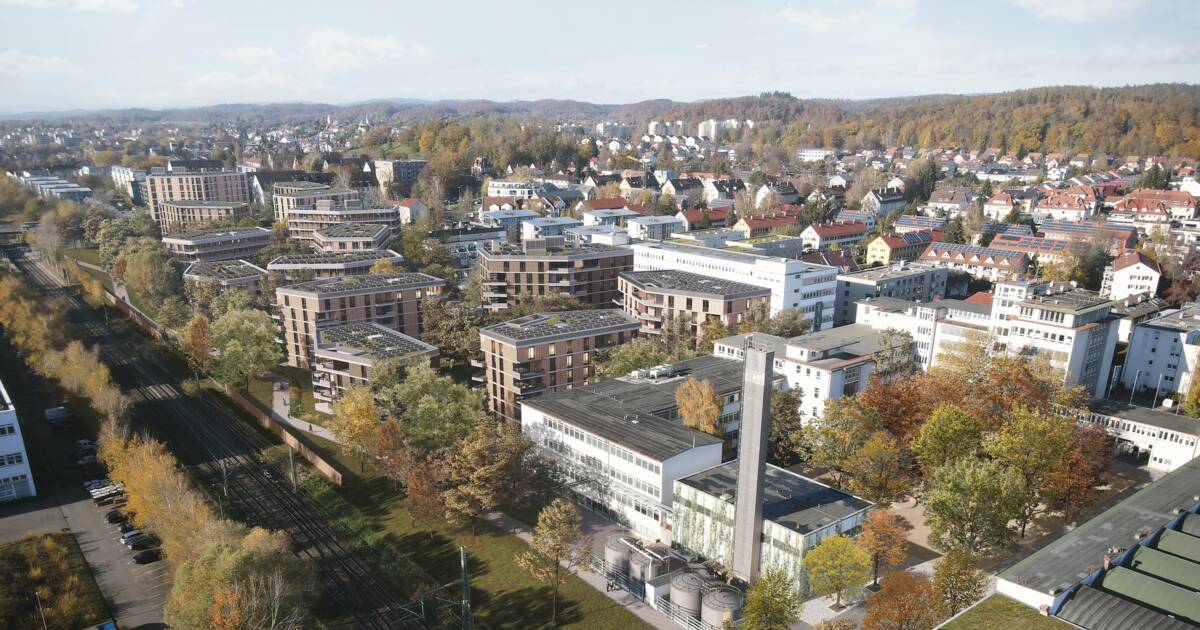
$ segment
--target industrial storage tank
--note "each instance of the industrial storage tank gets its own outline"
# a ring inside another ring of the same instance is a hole
[[[608,538],[605,545],[604,554],[604,558],[608,568],[615,571],[628,574],[630,570],[630,549],[621,536],[613,535]]]
[[[739,617],[743,598],[742,592],[732,586],[721,586],[712,589],[703,596],[702,603],[701,618],[705,623],[715,627],[723,627],[727,618],[732,621]]]
[[[701,600],[702,594],[706,586],[706,582],[700,574],[686,570],[680,572],[671,579],[670,586],[670,601],[675,609],[696,619],[700,619]]]
[[[654,559],[643,553],[633,553],[630,557],[630,569],[629,574],[632,579],[645,581],[657,576],[661,569],[662,563]]]

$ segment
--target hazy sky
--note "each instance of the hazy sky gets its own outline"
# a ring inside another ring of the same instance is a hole
[[[375,2],[348,0],[0,0],[0,112],[120,107],[160,107],[303,100],[340,103],[381,97],[523,99],[564,98],[613,103],[661,97],[688,100],[783,90],[801,97],[864,98],[932,93],[969,93],[1058,84],[1124,85],[1157,82],[1200,82],[1200,3],[1193,0],[904,0],[565,2],[436,0]]]

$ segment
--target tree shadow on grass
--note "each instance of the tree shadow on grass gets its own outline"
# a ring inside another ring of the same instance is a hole
[[[551,621],[551,590],[549,586],[526,587],[499,595],[493,602],[489,602],[480,614],[490,628],[497,629],[501,628],[526,629],[552,628],[556,627]],[[585,612],[580,610],[577,604],[564,598],[560,595],[558,606],[557,627],[582,622]],[[476,604],[476,610],[481,610],[484,606]]]

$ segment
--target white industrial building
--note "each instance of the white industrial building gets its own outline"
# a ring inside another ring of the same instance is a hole
[[[0,502],[36,496],[37,492],[29,462],[27,450],[16,411],[2,382],[0,384]]]
[[[1098,426],[1116,441],[1115,452],[1119,455],[1131,454],[1144,457],[1148,468],[1169,473],[1197,457],[1200,437],[1200,420],[1166,410],[1141,407],[1108,400],[1096,400],[1089,404],[1087,412],[1076,414],[1080,424]]]
[[[838,268],[812,264],[798,260],[665,242],[661,243],[636,243],[631,246],[634,252],[634,270],[679,270],[726,280],[746,283],[771,288],[771,311],[774,315],[786,309],[801,310],[805,319],[812,322],[814,331],[833,327]]]
[[[1154,391],[1161,398],[1188,393],[1200,355],[1200,305],[1188,304],[1182,308],[1163,311],[1162,315],[1137,324],[1133,329],[1121,377],[1122,387],[1139,391]]]

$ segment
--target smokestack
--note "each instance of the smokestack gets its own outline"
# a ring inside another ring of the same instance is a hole
[[[773,351],[760,349],[747,345],[745,351],[741,417],[739,437],[739,452],[734,531],[732,574],[747,583],[753,583],[759,576],[762,527],[763,480],[765,473],[771,389],[773,373]]]

